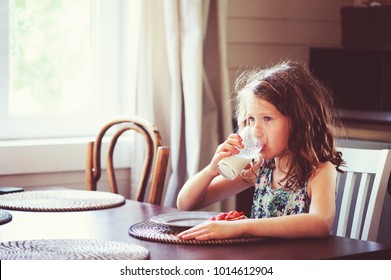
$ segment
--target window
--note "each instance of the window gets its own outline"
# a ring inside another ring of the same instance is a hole
[[[16,0],[0,0],[0,140],[86,136],[95,135],[103,121],[120,114],[129,113],[132,83],[131,65],[135,65],[137,41],[135,43],[138,17],[126,13],[136,13],[139,1],[69,0],[42,0],[38,1]]]

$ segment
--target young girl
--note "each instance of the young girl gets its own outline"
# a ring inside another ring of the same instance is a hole
[[[225,142],[219,145],[210,164],[185,183],[177,198],[177,207],[182,210],[195,210],[217,202],[255,185],[255,189],[250,219],[244,219],[233,221],[208,221],[182,232],[177,236],[183,239],[194,239],[201,240],[231,238],[246,235],[287,238],[310,237],[321,237],[329,235],[332,228],[335,214],[336,175],[342,162],[341,153],[336,151],[333,132],[334,116],[331,94],[318,80],[314,78],[305,66],[299,63],[287,61],[265,70],[258,69],[245,72],[236,83],[237,101],[236,118],[240,129],[246,126],[250,126],[254,135],[258,138],[263,147],[260,153],[260,160],[255,162],[234,180],[229,180],[219,175],[217,165],[221,159],[238,153],[243,146],[240,134],[231,134]]]

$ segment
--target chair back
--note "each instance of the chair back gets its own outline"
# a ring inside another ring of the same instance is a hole
[[[136,116],[126,116],[110,121],[103,126],[94,141],[88,143],[87,149],[86,184],[87,190],[96,191],[98,182],[102,174],[101,162],[102,142],[104,137],[109,138],[109,148],[107,156],[107,174],[111,192],[118,193],[117,180],[116,182],[114,163],[113,159],[114,149],[120,136],[127,131],[133,131],[139,134],[145,140],[146,148],[144,161],[142,167],[136,198],[137,201],[146,201],[153,204],[161,204],[169,158],[169,148],[162,145],[162,140],[159,132],[157,128],[143,118]],[[149,185],[149,198],[146,200],[146,193]],[[109,129],[116,131],[111,134],[107,133]]]
[[[343,154],[342,156],[346,164],[340,168],[346,172],[338,175],[337,188],[337,210],[333,233],[338,236],[344,236],[356,239],[376,241],[378,232],[381,215],[391,169],[391,150],[384,149],[382,150],[357,149],[347,148],[338,148]]]

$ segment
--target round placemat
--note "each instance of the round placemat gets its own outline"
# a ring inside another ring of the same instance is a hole
[[[149,258],[149,251],[142,246],[125,242],[121,242],[106,240],[80,239],[50,239],[46,240],[30,240],[18,241],[0,242],[0,259],[3,260],[144,260]]]
[[[203,241],[195,240],[183,240],[177,237],[177,235],[181,230],[176,228],[172,228],[166,225],[155,223],[150,221],[146,221],[135,224],[130,227],[128,231],[131,236],[141,239],[146,240],[167,243],[181,244],[198,245],[224,245],[241,244],[261,241],[265,238],[250,236],[246,236],[238,238],[223,239],[207,240]]]
[[[47,211],[78,211],[103,209],[115,207],[125,204],[125,198],[121,195],[113,193],[105,192],[81,190],[39,190],[35,191],[28,191],[3,195],[1,196],[0,203],[0,208],[11,210],[32,211],[38,211],[42,212]]]
[[[6,224],[7,223],[11,221],[12,219],[12,215],[8,212],[4,210],[0,209],[0,225]]]

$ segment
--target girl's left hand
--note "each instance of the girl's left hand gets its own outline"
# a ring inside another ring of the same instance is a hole
[[[243,231],[242,227],[238,221],[211,221],[209,220],[201,224],[182,232],[177,235],[180,239],[186,240],[193,239],[200,240],[223,239],[238,237],[243,236]]]

